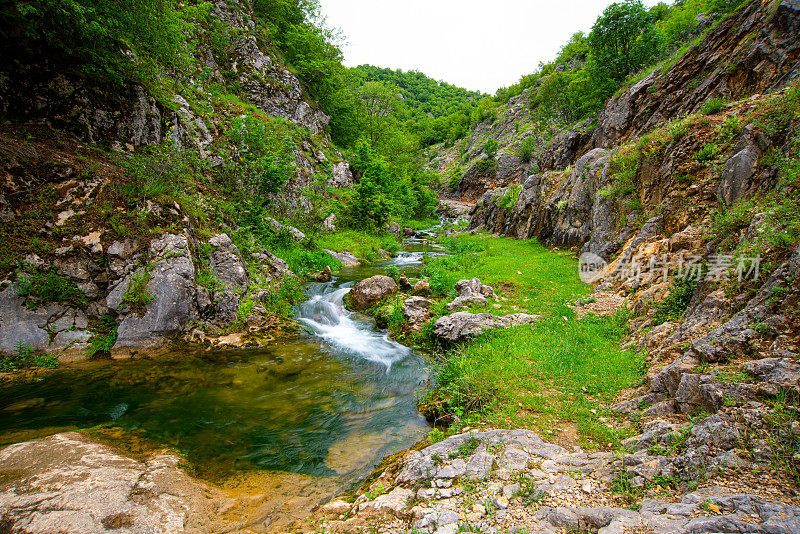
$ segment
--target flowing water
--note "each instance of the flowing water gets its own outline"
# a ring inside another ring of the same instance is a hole
[[[183,453],[201,476],[218,482],[246,473],[275,473],[286,479],[286,473],[298,474],[305,485],[324,489],[325,494],[338,491],[364,477],[384,456],[413,444],[425,435],[429,427],[415,408],[416,393],[427,377],[424,360],[416,352],[390,339],[386,332],[377,330],[371,318],[345,310],[341,300],[355,281],[383,272],[391,264],[412,275],[420,266],[423,252],[438,252],[423,239],[411,240],[397,258],[368,266],[343,269],[340,277],[332,282],[307,286],[308,300],[297,307],[297,319],[307,328],[298,335],[258,350],[184,350],[156,358],[121,362],[87,362],[69,365],[30,382],[0,386],[0,444],[11,443],[66,430],[103,426],[121,430],[121,440],[136,435],[173,447]],[[327,496],[314,489],[306,491],[312,501]],[[289,491],[297,491],[298,483],[291,483]]]

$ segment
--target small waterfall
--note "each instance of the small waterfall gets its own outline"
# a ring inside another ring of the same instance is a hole
[[[353,357],[384,365],[388,374],[394,363],[401,361],[411,354],[411,350],[389,338],[388,334],[379,333],[372,322],[348,311],[343,305],[343,298],[350,290],[351,283],[336,288],[332,282],[323,284],[310,284],[308,288],[309,299],[300,306],[297,315],[298,319],[310,328],[314,334],[323,340],[337,352]]]

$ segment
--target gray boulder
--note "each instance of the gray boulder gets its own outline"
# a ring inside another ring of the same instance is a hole
[[[744,195],[752,185],[752,181],[758,166],[759,151],[756,147],[749,145],[729,159],[724,166],[717,194],[721,201],[727,206],[731,206]]]
[[[484,285],[477,277],[470,280],[461,280],[454,285],[456,290],[460,295],[448,305],[448,309],[452,312],[456,310],[463,309],[472,304],[483,305],[487,303],[487,298],[491,298],[496,297],[494,290],[491,286]]]
[[[360,264],[359,258],[349,252],[345,251],[341,252],[337,252],[329,249],[324,249],[324,251],[338,261],[342,263],[343,266],[356,266]]]
[[[184,332],[191,321],[197,316],[194,306],[195,294],[194,282],[195,270],[187,238],[183,235],[166,234],[159,239],[153,241],[150,246],[150,256],[155,265],[150,273],[152,277],[147,286],[147,291],[152,297],[152,301],[148,303],[142,316],[130,311],[123,311],[124,316],[119,326],[117,342],[112,350],[112,357],[127,357],[138,349],[160,349],[172,338]],[[115,288],[115,293],[124,295],[132,278],[130,276]],[[111,305],[117,302],[110,302],[108,307],[113,309]]]
[[[540,320],[541,316],[521,313],[504,316],[495,316],[487,313],[475,314],[464,312],[457,312],[450,315],[442,317],[436,321],[434,328],[434,334],[440,340],[453,343],[477,336],[487,331],[502,328],[508,328],[521,325],[534,323]]]
[[[413,331],[419,330],[423,324],[431,317],[431,307],[435,304],[431,300],[418,296],[412,296],[404,301],[402,313],[407,323],[409,329]]]

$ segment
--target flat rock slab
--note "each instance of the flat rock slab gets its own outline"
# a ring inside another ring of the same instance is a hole
[[[434,328],[434,334],[441,340],[449,342],[458,342],[481,334],[487,331],[502,328],[508,328],[521,325],[534,323],[540,320],[541,316],[521,313],[504,316],[495,316],[487,313],[475,314],[464,312],[458,312],[442,317],[436,321]]]
[[[141,462],[121,455],[106,445],[95,443],[76,433],[65,433],[6,447],[0,451],[0,472],[5,475],[0,486],[0,521],[6,532],[33,534],[122,532],[141,534],[221,531],[225,526],[217,517],[217,512],[228,500],[224,494],[191,478],[177,467],[182,458],[174,454],[158,453]]]

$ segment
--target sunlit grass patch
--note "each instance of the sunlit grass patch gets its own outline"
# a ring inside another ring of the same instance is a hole
[[[501,297],[500,309],[491,304],[481,311],[503,314],[519,311],[543,315],[537,324],[487,333],[468,344],[438,354],[436,388],[421,404],[435,407],[434,411],[464,425],[488,425],[502,427],[526,427],[539,431],[546,438],[561,426],[575,426],[584,445],[616,446],[627,434],[615,426],[608,408],[621,391],[639,382],[643,372],[642,356],[621,349],[620,342],[627,330],[627,313],[622,311],[611,317],[587,316],[579,320],[566,304],[591,294],[591,288],[580,281],[577,275],[577,260],[569,253],[551,251],[535,242],[485,236],[462,236],[454,248],[466,250],[451,257],[431,260],[426,264],[426,273],[454,283],[459,279],[476,277],[495,287]]]

